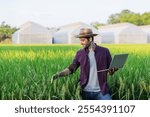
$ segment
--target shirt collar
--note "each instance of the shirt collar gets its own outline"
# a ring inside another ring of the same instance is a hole
[[[87,54],[89,53],[89,51],[88,47],[85,47],[84,49]],[[95,47],[94,52],[96,52],[97,48],[98,47],[96,43],[95,42]]]

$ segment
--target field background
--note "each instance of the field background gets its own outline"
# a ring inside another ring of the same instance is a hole
[[[63,100],[61,99],[70,100],[74,99],[76,100],[81,99],[79,95],[79,91],[80,87],[76,83],[79,77],[79,69],[72,75],[51,82],[51,76],[57,72],[62,70],[70,65],[75,55],[77,50],[78,50],[82,47],[78,45],[27,45],[29,46],[23,45],[0,45],[0,99],[3,100],[46,100],[58,100],[56,99]],[[129,53],[129,56],[124,68],[116,72],[113,76],[109,76],[108,82],[109,84],[111,94],[113,99],[122,100],[146,100],[150,98],[150,44],[142,45],[116,45],[100,45],[109,48],[112,55],[122,53]]]

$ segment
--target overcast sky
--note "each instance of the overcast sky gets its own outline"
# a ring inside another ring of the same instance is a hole
[[[101,23],[106,23],[108,18],[111,14],[118,13],[125,9],[131,10],[132,11],[136,13],[139,13],[150,12],[150,0],[0,0],[0,23],[5,20],[7,24],[18,27],[24,23],[28,21],[32,21],[40,24],[44,26],[51,27],[59,26],[80,21],[83,22],[88,23],[88,24],[92,22],[98,21]]]

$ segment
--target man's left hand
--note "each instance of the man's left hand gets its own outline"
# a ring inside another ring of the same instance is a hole
[[[114,68],[116,67],[109,69],[109,71],[108,71],[110,75],[113,75],[118,69],[119,68]]]

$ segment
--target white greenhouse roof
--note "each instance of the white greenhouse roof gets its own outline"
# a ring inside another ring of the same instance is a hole
[[[136,29],[137,30],[141,30],[142,31],[139,27],[133,24],[129,23],[120,23],[116,24],[113,24],[99,27],[99,31],[100,33],[111,32],[119,33],[124,30],[127,29],[129,30],[125,30],[129,32],[132,30],[132,31]]]
[[[29,22],[23,24],[19,30],[15,32],[12,36],[13,43],[24,44],[39,44],[40,42],[40,44],[44,43],[42,44],[47,43],[52,43],[52,36],[50,30],[49,30],[45,27],[39,24],[29,21]]]
[[[19,31],[18,29],[19,33],[26,34],[30,34],[33,33],[31,34],[44,33],[50,33],[50,31],[48,29],[41,25],[30,21],[28,22],[27,22],[21,26],[20,30]]]
[[[75,23],[70,24],[63,26],[62,26],[58,29],[60,30],[55,33],[62,33],[66,32],[66,33],[70,32],[74,32],[76,34],[77,33],[78,35],[80,28],[87,27],[92,29],[94,33],[99,33],[95,28],[89,25],[82,22],[77,22]]]
[[[78,35],[80,31],[80,29],[84,27],[91,28],[92,29],[94,33],[99,34],[100,34],[98,30],[91,26],[82,22],[76,22],[78,23],[74,23],[59,27],[58,29],[60,29],[54,34],[54,38],[55,42],[60,42],[58,41],[62,40],[60,41],[65,40],[65,43],[67,38],[68,42],[69,43],[80,43],[78,39],[78,41],[74,41],[75,36],[73,35]],[[99,38],[99,40],[96,41],[99,42],[100,42],[100,38],[99,36],[94,37],[97,38],[95,37]]]
[[[149,33],[150,33],[150,25],[146,25],[142,26],[139,26],[139,28],[141,28],[144,32]]]

